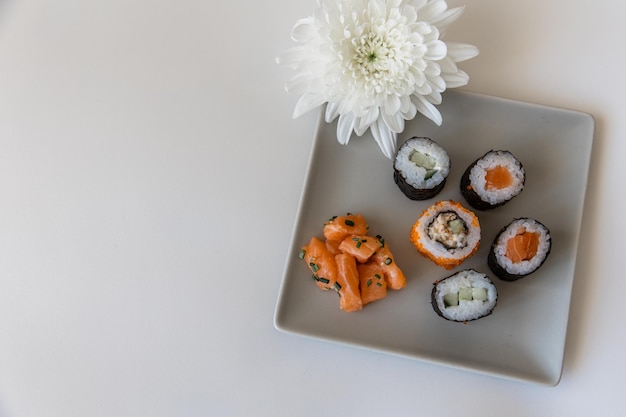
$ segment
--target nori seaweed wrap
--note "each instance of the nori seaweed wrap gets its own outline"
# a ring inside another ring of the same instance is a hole
[[[412,200],[425,200],[436,196],[443,188],[450,170],[450,160],[445,150],[430,138],[422,137],[413,137],[402,144],[396,155],[394,163],[394,181],[405,195]]]
[[[465,171],[461,178],[460,187],[461,194],[474,209],[481,210],[489,210],[503,205],[522,192],[525,182],[525,171],[521,163],[511,152],[503,150],[491,150],[471,164]]]
[[[488,265],[495,275],[506,281],[514,281],[531,274],[540,268],[546,260],[551,250],[552,239],[548,228],[537,220],[526,218],[517,218],[502,229],[492,243],[488,258]]]
[[[466,322],[479,319],[491,314],[496,306],[498,295],[496,287],[488,276],[473,269],[467,269],[458,272],[439,281],[435,282],[431,294],[431,303],[434,310],[437,314],[447,320],[459,322]]]

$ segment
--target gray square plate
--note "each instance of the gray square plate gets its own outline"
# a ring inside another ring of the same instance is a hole
[[[392,161],[384,157],[369,134],[353,138],[347,147],[336,142],[336,124],[325,124],[321,117],[312,151],[275,314],[275,326],[282,331],[501,377],[555,386],[560,381],[579,234],[595,124],[592,116],[580,112],[514,101],[465,92],[450,91],[445,93],[442,106],[443,125],[438,127],[421,115],[408,123],[399,143],[413,136],[429,136],[447,150],[453,165],[444,190],[432,200],[412,201],[405,197],[393,181]],[[453,270],[447,271],[419,255],[409,240],[409,232],[422,210],[438,200],[450,199],[459,201],[469,208],[459,192],[460,177],[468,165],[491,149],[508,149],[522,161],[527,173],[525,190],[505,206],[486,212],[476,211],[482,230],[481,246],[477,254]],[[371,234],[384,236],[409,281],[404,290],[389,292],[386,298],[366,306],[362,311],[351,313],[340,311],[337,293],[320,291],[313,282],[310,271],[297,255],[312,236],[322,237],[322,225],[329,217],[347,212],[362,213],[370,226]],[[497,232],[515,217],[535,217],[551,230],[553,241],[552,253],[539,271],[516,282],[503,282],[493,276],[486,263],[488,249]],[[430,304],[430,293],[434,281],[469,266],[492,276],[499,293],[498,305],[492,315],[466,324],[448,322],[435,314]]]

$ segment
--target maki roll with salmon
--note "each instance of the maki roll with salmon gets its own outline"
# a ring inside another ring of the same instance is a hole
[[[433,197],[443,189],[450,170],[450,160],[446,151],[431,139],[424,137],[414,137],[404,142],[397,152],[394,163],[394,181],[405,195],[412,200],[425,200]]]
[[[498,295],[496,287],[487,275],[468,268],[456,273],[439,281],[435,282],[431,294],[431,303],[434,310],[438,315],[450,321],[465,322],[479,319],[491,314],[496,306]]]
[[[503,205],[521,193],[524,187],[525,179],[525,171],[521,163],[511,152],[504,150],[491,150],[478,159],[468,167],[461,178],[460,189],[462,195],[473,208],[479,210],[489,210]]]
[[[477,252],[481,237],[481,229],[478,219],[474,213],[463,207],[460,203],[452,201],[439,201],[423,211],[421,215],[411,229],[410,239],[420,254],[447,269],[452,269]]]
[[[551,250],[551,236],[547,227],[538,221],[530,218],[520,218],[513,221],[502,229],[493,241],[488,257],[488,264],[493,273],[501,279],[507,281],[514,281],[524,277],[534,272],[541,267],[546,260]]]

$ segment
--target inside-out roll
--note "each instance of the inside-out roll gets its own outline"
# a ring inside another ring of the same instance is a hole
[[[438,265],[448,269],[455,267],[474,254],[478,249],[481,237],[481,229],[478,219],[474,213],[464,207],[459,202],[444,200],[436,203],[424,210],[411,229],[410,239],[420,254],[430,259]]]

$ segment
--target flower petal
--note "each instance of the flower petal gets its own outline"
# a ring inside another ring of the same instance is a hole
[[[305,42],[316,37],[317,33],[313,25],[313,19],[310,17],[306,17],[308,18],[299,19],[294,26],[291,33],[291,37],[293,41],[300,42]]]
[[[312,81],[310,74],[304,73],[299,73],[289,80],[285,86],[286,90],[291,94],[298,95],[304,94],[310,90],[310,86]]]
[[[392,131],[396,133],[401,133],[404,129],[404,120],[402,117],[401,113],[397,112],[390,114],[382,111],[381,115],[384,122],[387,127]]]
[[[432,91],[428,96],[428,102],[432,103],[434,105],[438,105],[442,103],[442,93],[437,91]]]
[[[455,73],[458,71],[458,67],[454,61],[450,56],[446,56],[444,59],[437,61],[438,66],[439,65],[441,74],[442,73]]]
[[[462,14],[464,11],[464,5],[459,7],[453,8],[445,11],[439,16],[430,22],[434,25],[437,26],[442,33],[447,29],[450,24],[457,20]]]
[[[446,11],[448,6],[444,0],[435,0],[426,3],[425,5],[418,10],[418,19],[426,21],[431,22],[439,18],[440,15]]]
[[[455,88],[460,87],[465,85],[469,82],[469,78],[468,74],[461,70],[459,70],[455,73],[447,74],[446,73],[442,74],[443,77],[446,82],[448,88]]]
[[[308,58],[308,51],[304,47],[300,46],[294,46],[283,51],[276,59],[277,64],[282,65],[293,68],[297,67],[300,62]]]
[[[447,42],[448,50],[448,56],[452,58],[456,62],[462,62],[475,57],[480,53],[477,47],[472,45],[460,43],[452,42]]]
[[[412,102],[410,96],[403,96],[402,99],[401,112],[405,120],[411,120],[416,117],[417,111],[417,110],[415,106]]]
[[[416,10],[420,10],[421,8],[425,6],[428,1],[429,0],[413,0],[411,3],[411,4]]]
[[[380,109],[376,106],[372,106],[368,111],[363,117],[359,118],[358,123],[355,124],[355,131],[358,136],[361,136],[378,118],[380,114]]]
[[[447,52],[447,48],[446,43],[440,40],[435,40],[427,43],[426,45],[428,48],[427,52],[424,55],[424,59],[436,61],[442,59],[446,56]]]
[[[436,124],[440,126],[442,122],[442,118],[441,114],[437,108],[433,104],[429,102],[422,96],[415,95],[411,97],[418,111],[431,120]]]
[[[389,94],[385,97],[384,106],[384,112],[391,114],[396,113],[400,110],[401,104],[401,102],[399,98],[396,94]]]
[[[355,116],[351,113],[340,115],[337,125],[337,139],[339,143],[343,145],[347,145],[349,141],[354,128],[355,120]]]
[[[338,104],[335,102],[328,102],[327,105],[325,115],[325,121],[330,124],[333,120],[339,116],[338,108],[339,108]]]
[[[325,100],[322,94],[304,93],[297,102],[294,111],[293,118],[297,118],[309,111],[323,104]]]
[[[428,81],[430,85],[434,87],[432,91],[436,91],[440,92],[445,91],[446,87],[446,83],[445,81],[442,77],[438,75],[439,76],[427,76]]]
[[[412,6],[408,5],[404,5],[403,9],[402,10],[402,15],[406,18],[407,24],[410,24],[414,23],[417,19],[417,15],[416,8]]]
[[[377,122],[372,125],[370,129],[373,136],[376,142],[385,156],[390,159],[393,159],[396,149],[397,134],[391,131],[385,124],[383,120],[380,117]]]

